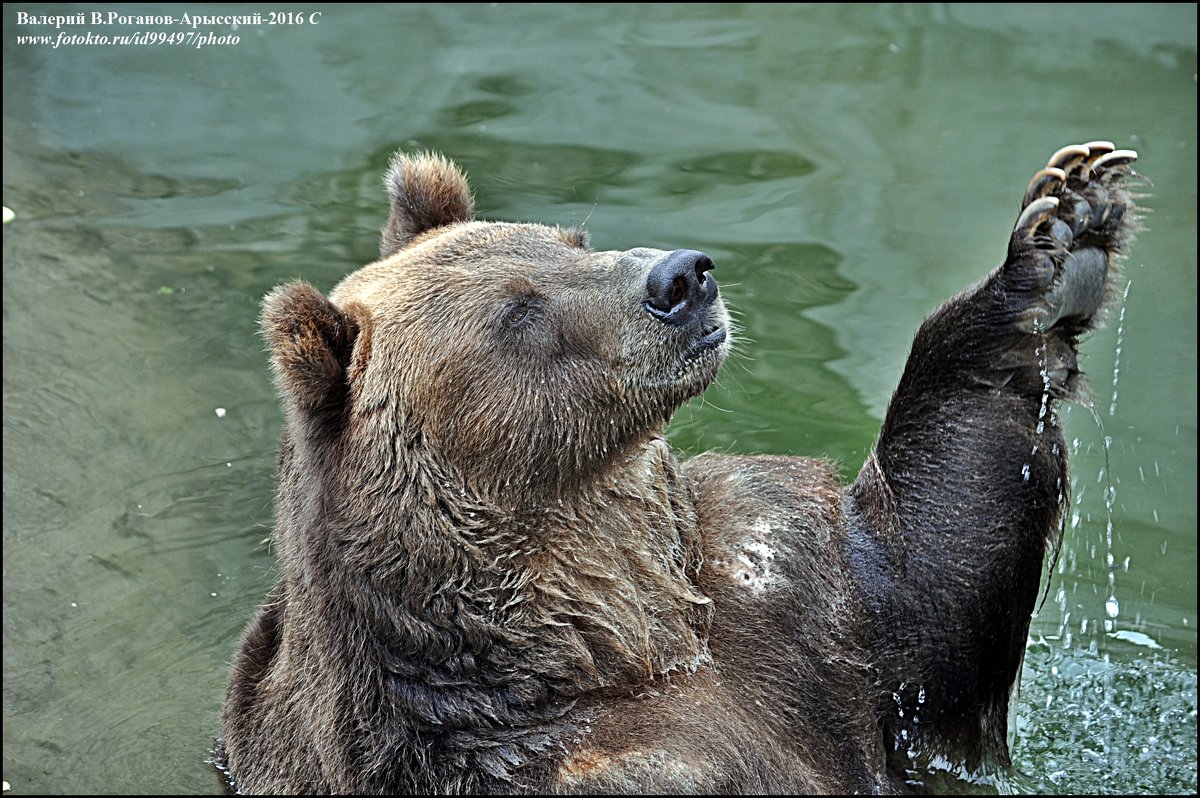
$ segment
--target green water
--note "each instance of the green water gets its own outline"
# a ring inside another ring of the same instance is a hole
[[[4,6],[3,203],[17,214],[3,229],[4,505],[3,776],[15,792],[215,792],[219,784],[205,764],[236,639],[273,578],[267,538],[279,414],[255,322],[258,299],[275,284],[300,276],[324,289],[374,256],[385,207],[378,176],[397,146],[439,148],[469,170],[483,217],[584,223],[598,248],[685,247],[708,251],[746,334],[718,384],[678,414],[671,436],[680,450],[824,454],[854,472],[871,444],[916,326],[929,310],[996,264],[1028,177],[1058,145],[1104,137],[1137,149],[1153,184],[1148,227],[1132,253],[1119,359],[1116,323],[1084,346],[1102,428],[1084,407],[1070,411],[1067,440],[1077,439],[1075,511],[1032,636],[1015,725],[1016,788],[1052,792],[1192,792],[1196,790],[1196,14],[1194,6],[927,7],[549,6],[301,7],[322,13],[317,26],[241,26],[234,46],[24,46],[16,37],[57,32],[17,25],[17,13],[77,13],[94,7]],[[71,29],[71,34],[170,31],[170,25]],[[214,13],[212,8],[170,6],[154,13]]]

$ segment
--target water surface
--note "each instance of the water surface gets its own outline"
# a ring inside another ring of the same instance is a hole
[[[16,792],[214,792],[219,784],[205,764],[236,639],[273,578],[267,537],[279,415],[255,321],[259,299],[275,284],[301,276],[324,290],[374,256],[386,208],[378,177],[395,147],[441,149],[469,171],[482,217],[586,225],[597,248],[686,247],[708,251],[746,334],[718,384],[679,413],[670,433],[679,450],[827,455],[852,475],[870,447],[914,332],[925,314],[999,261],[1027,178],[1058,145],[1104,137],[1137,149],[1154,185],[1147,227],[1130,260],[1119,359],[1116,323],[1083,346],[1098,411],[1070,410],[1067,440],[1076,440],[1074,515],[1033,629],[1015,721],[1016,788],[1083,792],[1187,792],[1196,790],[1196,25],[1194,6],[1002,7],[478,6],[324,7],[318,26],[240,28],[240,44],[218,48],[18,46],[16,12],[49,13],[48,7],[4,6],[3,201],[17,216],[4,230],[4,777]]]

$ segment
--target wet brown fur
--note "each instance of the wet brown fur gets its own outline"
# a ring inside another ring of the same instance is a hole
[[[281,286],[263,301],[262,324],[286,414],[275,506],[278,583],[248,629],[234,663],[217,759],[236,789],[253,793],[574,792],[890,792],[910,776],[898,742],[919,736],[893,703],[928,714],[924,751],[970,769],[1008,757],[998,725],[1023,647],[1045,546],[1058,526],[1066,463],[1056,425],[1030,458],[1043,383],[1029,374],[1050,352],[1066,366],[1055,372],[1055,397],[1075,390],[1074,340],[1092,318],[1047,334],[1036,350],[1011,325],[1047,288],[1019,283],[1030,252],[1015,238],[1007,265],[942,308],[922,329],[875,451],[852,488],[843,489],[829,465],[812,459],[705,455],[681,465],[662,436],[671,413],[714,379],[727,347],[692,354],[694,340],[642,310],[647,272],[664,252],[593,252],[581,232],[474,220],[471,194],[458,168],[439,156],[396,156],[386,179],[392,206],[378,261],[348,276],[327,298],[303,282]],[[1127,244],[1116,228],[1093,237],[1116,253]],[[1071,250],[1042,246],[1060,264]],[[719,299],[711,318],[729,325]]]

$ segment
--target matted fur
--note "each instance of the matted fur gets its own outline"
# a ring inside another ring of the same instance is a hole
[[[662,436],[673,410],[709,385],[729,350],[729,317],[710,283],[708,258],[689,251],[591,251],[582,233],[537,225],[476,221],[463,173],[439,155],[396,156],[386,179],[392,206],[379,261],[350,274],[326,297],[303,282],[279,287],[264,300],[262,323],[286,414],[274,505],[278,582],[246,633],[234,662],[216,760],[234,788],[250,793],[767,792],[877,793],[920,788],[923,770],[937,766],[978,774],[1009,764],[1003,727],[1046,552],[1059,530],[1067,493],[1066,451],[1053,407],[1080,390],[1077,337],[1098,324],[1132,227],[1132,200],[1121,184],[1133,156],[1097,142],[1060,151],[1031,184],[1004,263],[982,281],[940,307],[921,328],[874,450],[853,485],[843,489],[829,463],[803,458],[704,455],[681,464]],[[666,307],[646,307],[650,283],[672,292]]]

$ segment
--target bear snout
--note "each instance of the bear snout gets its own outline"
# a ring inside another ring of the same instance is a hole
[[[704,311],[714,302],[718,293],[716,281],[709,273],[715,266],[711,259],[703,253],[695,250],[676,250],[666,255],[652,267],[646,282],[646,298],[642,306],[653,316],[668,325],[685,326],[696,323],[705,315]]]

